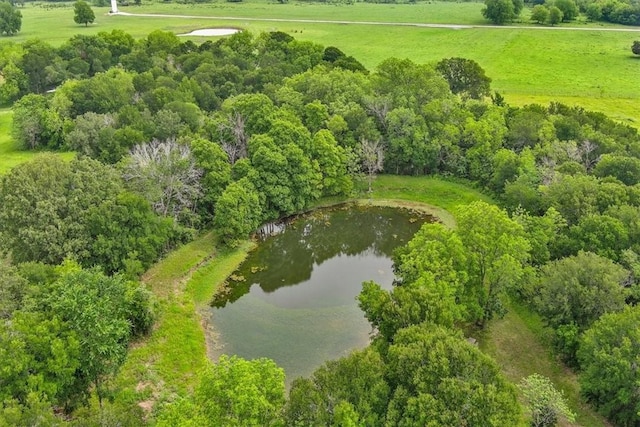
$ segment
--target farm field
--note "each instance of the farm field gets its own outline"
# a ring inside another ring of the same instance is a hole
[[[392,24],[405,23],[421,23],[479,25],[487,25],[480,13],[483,3],[428,3],[391,5],[358,3],[351,5],[335,5],[295,2],[279,4],[259,0],[245,3],[220,2],[201,5],[148,4],[138,7],[123,7],[121,11],[138,14],[172,14],[184,17],[108,16],[108,8],[94,8],[97,16],[96,23],[87,28],[73,24],[71,6],[63,5],[47,9],[31,5],[23,9],[23,30],[11,41],[18,41],[38,37],[58,45],[74,34],[92,34],[117,28],[127,31],[136,37],[142,37],[156,29],[182,34],[195,29],[214,27],[237,27],[255,32],[276,30],[290,33],[299,39],[335,46],[356,58],[371,69],[388,57],[408,58],[419,63],[436,62],[443,58],[456,56],[469,58],[478,62],[493,80],[491,87],[504,95],[508,103],[518,105],[556,101],[603,112],[628,124],[640,127],[640,111],[637,107],[640,91],[637,79],[640,62],[631,56],[630,45],[640,34],[627,26],[623,31],[609,31],[613,26],[596,23],[574,22],[572,26],[590,31],[563,30],[543,30],[527,28],[431,28]],[[360,21],[353,24],[294,22],[285,20],[311,20]],[[207,16],[225,17],[230,19],[212,19]],[[371,25],[375,22],[390,25]],[[531,25],[523,18],[523,25]],[[277,21],[260,19],[282,19]]]

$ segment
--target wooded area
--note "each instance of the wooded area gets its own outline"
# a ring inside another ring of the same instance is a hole
[[[478,201],[454,210],[456,228],[427,224],[395,257],[397,284],[391,292],[366,282],[358,301],[377,334],[369,348],[325,365],[310,378],[296,381],[286,399],[282,371],[270,361],[229,358],[207,368],[194,392],[168,398],[148,419],[162,425],[409,425],[517,425],[525,419],[516,392],[492,359],[464,340],[464,333],[481,330],[504,313],[507,299],[519,300],[537,310],[553,332],[557,355],[579,373],[584,398],[617,426],[640,426],[640,370],[640,309],[640,137],[637,130],[596,113],[555,103],[517,108],[506,105],[476,62],[460,58],[447,58],[434,67],[391,57],[372,71],[337,48],[299,41],[281,31],[256,35],[245,32],[199,45],[159,30],[138,41],[120,30],[93,36],[77,35],[57,49],[42,41],[2,45],[0,97],[13,104],[13,138],[26,150],[74,150],[79,156],[68,163],[48,153],[15,167],[0,179],[0,240],[4,257],[0,267],[0,359],[8,361],[0,376],[1,421],[9,425],[31,424],[38,418],[50,423],[139,424],[145,421],[135,401],[113,412],[82,410],[93,397],[101,408],[114,390],[113,377],[125,360],[128,343],[151,330],[155,314],[154,296],[139,283],[140,275],[162,256],[204,230],[214,228],[221,245],[236,246],[264,222],[306,210],[323,198],[347,199],[378,172],[412,176],[437,175],[466,182],[492,195],[501,207]],[[545,403],[553,421],[572,414]]]

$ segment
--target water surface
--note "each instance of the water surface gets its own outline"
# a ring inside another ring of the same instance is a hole
[[[238,355],[247,359],[269,357],[285,370],[288,385],[297,376],[308,376],[325,361],[343,356],[353,350],[368,345],[371,328],[357,304],[356,298],[364,281],[373,280],[389,290],[394,279],[391,256],[395,248],[407,242],[425,221],[432,220],[428,215],[404,209],[346,206],[316,211],[267,228],[273,235],[267,237],[228,280],[226,289],[214,298],[210,315],[211,334],[209,341],[213,343],[213,359],[221,354]]]

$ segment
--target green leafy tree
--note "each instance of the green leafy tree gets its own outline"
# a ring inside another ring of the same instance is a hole
[[[292,141],[287,142],[293,135],[285,133],[277,135],[283,145],[276,144],[275,139],[267,135],[258,135],[251,138],[250,150],[253,154],[251,156],[251,163],[257,174],[254,184],[258,192],[265,197],[262,199],[264,219],[274,219],[284,215],[289,215],[302,210],[321,195],[322,176],[317,166],[317,162],[313,162],[305,153],[302,148]]]
[[[553,0],[553,6],[557,7],[561,10],[562,14],[562,21],[566,22],[574,20],[579,14],[578,6],[574,0]]]
[[[92,79],[66,81],[56,92],[54,98],[58,98],[60,103],[68,104],[68,114],[73,117],[89,112],[104,114],[112,113],[125,106],[132,104],[135,91],[133,84],[133,76],[119,68],[112,68],[105,72],[96,74]]]
[[[49,66],[54,63],[57,55],[55,49],[47,43],[37,38],[32,40],[27,40],[23,45],[24,54],[18,64],[17,64],[27,78],[26,90],[23,94],[28,92],[39,93],[43,93],[62,81],[52,77]]]
[[[329,425],[334,426],[353,425],[382,425],[384,418],[384,410],[388,402],[390,388],[385,379],[385,364],[379,353],[370,347],[364,350],[353,352],[349,356],[327,362],[315,371],[310,378],[299,378],[293,381],[285,411],[286,424],[292,426]],[[352,421],[357,420],[354,424],[345,423],[347,419]]]
[[[548,378],[538,374],[532,374],[522,380],[519,386],[525,398],[527,406],[530,412],[531,419],[530,423],[531,427],[551,427],[556,425],[560,418],[563,418],[570,422],[575,422],[575,415],[569,407],[562,393],[557,390]]]
[[[87,27],[89,23],[93,23],[95,20],[95,15],[89,4],[83,0],[77,0],[74,4],[74,21],[78,24],[85,24]]]
[[[87,219],[90,207],[98,205],[108,199],[115,198],[122,188],[121,180],[114,169],[87,158],[66,162],[54,155],[44,154],[14,168],[0,181],[0,243],[4,249],[10,252],[16,262],[39,261],[56,265],[68,257],[73,257],[81,261],[87,258],[91,242],[90,232],[87,228]]]
[[[209,427],[226,426],[251,426],[255,427],[281,425],[282,410],[285,403],[284,371],[271,360],[262,358],[248,361],[235,356],[230,357],[223,355],[216,364],[209,366],[200,376],[200,382],[194,391],[193,398],[184,400],[170,406],[160,414],[157,425],[161,427],[184,425]]]
[[[178,231],[170,218],[164,218],[155,214],[147,201],[142,196],[124,191],[113,198],[108,199],[96,206],[92,206],[87,213],[87,227],[90,239],[89,253],[83,265],[99,265],[106,273],[111,274],[122,272],[127,274],[131,277],[138,277],[170,247],[178,240]]]
[[[52,317],[43,313],[16,312],[11,321],[0,323],[0,355],[4,362],[0,392],[1,400],[16,399],[21,405],[27,405],[31,394],[42,396],[47,401],[60,406],[67,405],[77,396],[76,377],[80,364],[80,340],[76,332],[71,330],[68,324],[56,315]]]
[[[482,326],[493,317],[505,313],[502,301],[508,291],[513,291],[524,273],[524,267],[529,259],[530,243],[526,240],[524,230],[520,224],[509,218],[507,214],[496,206],[481,202],[476,202],[460,207],[457,217],[458,225],[457,232],[467,253],[467,270],[468,274],[467,291],[470,295],[468,308],[475,316],[476,321]]]
[[[228,156],[219,145],[204,139],[196,139],[190,142],[191,151],[196,161],[196,166],[203,170],[203,175],[201,180],[202,188],[202,196],[200,199],[198,209],[205,222],[211,222],[214,214],[217,201],[231,180],[231,167]]]
[[[27,294],[29,284],[18,272],[16,268],[10,264],[8,260],[4,259],[0,259],[0,323],[4,319],[9,319],[15,310],[23,306],[23,298]]]
[[[447,81],[452,92],[456,94],[462,94],[474,99],[480,99],[491,94],[490,85],[491,79],[485,75],[485,73],[478,63],[472,60],[463,58],[449,58],[441,60],[436,66],[436,69]]]
[[[53,148],[59,146],[62,129],[62,121],[52,109],[50,103],[43,95],[35,94],[27,94],[15,103],[13,109],[13,118],[12,135],[18,146],[23,149],[28,149],[32,150],[40,148],[49,147]]]
[[[467,319],[468,314],[466,306],[468,296],[465,292],[467,277],[465,268],[467,261],[465,249],[457,233],[440,224],[424,224],[407,245],[397,250],[395,258],[395,269],[399,284],[390,291],[386,291],[373,282],[365,282],[358,298],[360,306],[371,324],[386,341],[391,342],[395,334],[399,329],[425,322],[451,327],[457,322]]]
[[[36,393],[30,393],[26,403],[22,404],[15,399],[6,399],[0,406],[0,426],[33,426],[37,425],[56,426],[63,425],[59,417],[55,415],[50,403]]]
[[[483,16],[491,21],[493,24],[500,25],[513,21],[516,17],[514,2],[511,0],[485,0],[485,6],[482,11]]]
[[[22,22],[22,15],[20,11],[13,5],[9,2],[2,1],[0,4],[0,34],[4,34],[10,37],[20,31]]]
[[[637,426],[640,421],[640,401],[638,389],[640,381],[640,314],[640,305],[617,313],[605,314],[585,332],[578,353],[581,370],[579,379],[581,391],[588,401],[616,425],[625,426]]]
[[[551,6],[549,9],[548,23],[552,26],[556,25],[563,21],[563,13],[561,9],[556,6]]]
[[[531,246],[531,262],[533,265],[540,266],[548,262],[551,258],[551,250],[554,242],[565,228],[566,222],[554,208],[550,208],[541,216],[532,215],[521,209],[517,209],[513,215],[513,219],[522,225],[526,234],[526,238],[529,242]]]
[[[621,252],[629,247],[629,237],[627,229],[621,220],[607,215],[601,215],[592,214],[583,216],[578,223],[569,229],[568,237],[571,241],[568,243],[571,249],[577,249],[592,252],[615,261],[619,260]]]
[[[255,188],[248,178],[245,177],[236,182],[229,184],[218,199],[216,209],[216,214],[214,218],[214,226],[219,232],[223,240],[228,244],[234,244],[237,240],[247,238],[251,232],[257,229],[261,222],[262,218],[262,214],[259,195]]]
[[[547,323],[556,330],[556,346],[567,363],[576,364],[575,354],[578,342],[578,334],[587,329],[603,314],[622,310],[625,305],[626,292],[621,283],[629,276],[625,269],[610,260],[588,252],[580,252],[578,255],[549,263],[541,268],[538,285],[538,293],[533,302]]]
[[[608,154],[604,154],[596,165],[593,171],[594,175],[601,177],[611,176],[616,178],[626,185],[634,185],[640,182],[640,159],[634,157]]]
[[[496,426],[517,425],[520,418],[520,406],[517,401],[515,387],[504,379],[497,364],[489,357],[463,339],[461,332],[426,324],[422,324],[399,330],[385,356],[388,382],[393,386],[390,400],[386,413],[386,421],[388,425]]]
[[[549,15],[549,10],[545,5],[539,4],[533,7],[530,18],[531,20],[540,24],[547,22]]]
[[[586,175],[569,176],[571,175],[561,175],[559,178],[543,189],[543,202],[548,206],[554,207],[570,225],[577,223],[581,217],[588,214],[597,212],[597,202],[598,188],[599,184],[597,178]]]
[[[44,312],[49,312],[66,322],[70,330],[74,332],[80,344],[79,365],[75,375],[73,390],[81,396],[87,397],[94,390],[101,406],[107,391],[107,383],[117,372],[125,359],[129,340],[134,328],[132,317],[141,317],[131,312],[129,303],[126,298],[129,293],[128,288],[135,285],[129,283],[121,276],[109,277],[96,270],[82,270],[76,264],[68,262],[59,267],[60,277],[50,286],[46,299]],[[70,400],[71,405],[76,400]]]
[[[319,169],[322,174],[322,187],[323,195],[349,195],[353,188],[353,182],[350,169],[350,163],[351,157],[348,150],[338,145],[336,140],[330,131],[322,129],[313,136],[311,149],[312,159],[318,162]]]

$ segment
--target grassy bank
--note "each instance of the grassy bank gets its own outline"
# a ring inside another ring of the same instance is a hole
[[[143,280],[159,299],[159,319],[151,336],[133,346],[116,382],[117,387],[116,404],[132,405],[137,404],[151,413],[152,408],[159,403],[169,401],[193,388],[197,381],[197,373],[207,364],[207,346],[205,338],[207,304],[216,289],[243,260],[254,243],[248,242],[233,250],[220,250],[215,234],[209,232],[172,253],[145,274]],[[592,427],[608,425],[580,400],[576,376],[557,362],[551,353],[545,331],[539,318],[524,307],[514,304],[504,319],[493,321],[484,335],[479,337],[482,349],[496,359],[509,379],[515,383],[536,371],[552,379],[558,388],[565,392],[572,408],[578,415],[577,425]],[[374,182],[374,194],[359,200],[379,204],[409,206],[417,204],[428,204],[428,208],[446,222],[453,223],[453,217],[449,212],[459,205],[477,200],[491,201],[488,197],[463,184],[432,177],[379,176]]]
[[[220,250],[216,236],[213,232],[209,232],[173,252],[149,270],[141,279],[158,299],[158,320],[150,336],[140,342],[133,345],[128,354],[127,360],[116,380],[116,404],[138,404],[148,413],[159,403],[173,400],[177,395],[183,395],[194,387],[198,379],[197,374],[208,364],[202,312],[219,284],[239,265],[252,245],[250,241],[233,250]]]
[[[199,5],[157,4],[121,8],[127,12],[183,15],[175,17],[108,16],[109,8],[95,8],[97,22],[87,28],[74,24],[72,7],[68,4],[57,4],[49,9],[28,5],[23,10],[23,30],[11,41],[23,41],[30,38],[38,37],[59,45],[75,34],[93,34],[118,28],[141,38],[155,29],[184,33],[200,28],[231,26],[256,32],[277,30],[290,33],[300,39],[338,47],[372,68],[388,57],[408,58],[420,63],[436,62],[443,58],[457,56],[475,59],[493,80],[492,87],[503,94],[508,102],[517,105],[533,102],[547,103],[557,101],[603,112],[632,125],[640,126],[640,111],[636,107],[640,94],[640,86],[636,84],[638,60],[632,57],[630,46],[639,33],[601,31],[611,26],[580,22],[568,24],[581,28],[593,28],[594,31],[471,28],[459,29],[384,25],[267,21],[261,19],[329,20],[396,23],[487,24],[480,14],[482,2],[453,3],[383,4],[357,3],[350,5],[292,2],[285,4],[276,4],[261,0],[239,2],[219,2]],[[226,17],[230,19],[211,19],[206,16]],[[184,15],[202,17],[197,19],[188,18]]]
[[[544,327],[543,323],[539,316],[528,308],[518,303],[512,303],[508,308],[509,312],[504,318],[492,321],[480,340],[481,349],[493,357],[499,364],[509,380],[518,385],[523,378],[535,373],[539,373],[551,379],[558,390],[563,392],[571,408],[577,415],[575,423],[562,422],[558,425],[566,426],[601,427],[610,425],[590,407],[581,400],[577,378],[576,374],[557,361],[550,347],[550,331]]]

